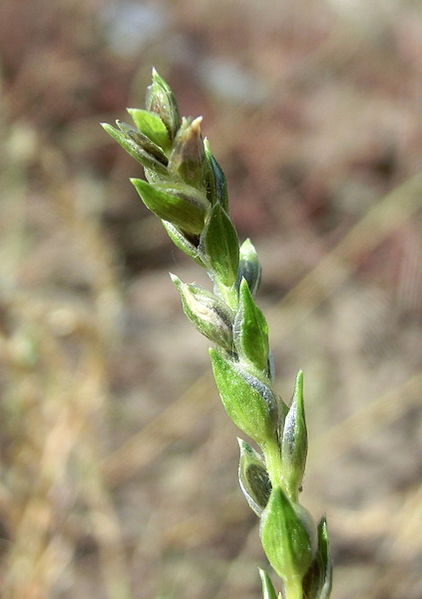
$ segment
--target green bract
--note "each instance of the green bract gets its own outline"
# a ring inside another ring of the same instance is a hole
[[[304,472],[307,450],[307,434],[303,398],[303,375],[299,371],[291,407],[287,406],[272,388],[273,370],[266,319],[254,300],[261,278],[261,268],[255,248],[248,238],[239,248],[238,235],[229,214],[226,178],[201,131],[202,117],[180,117],[175,96],[165,80],[153,69],[152,82],[147,91],[146,109],[128,108],[135,126],[119,121],[116,128],[103,123],[104,130],[143,166],[146,180],[132,177],[131,181],[147,208],[160,218],[164,228],[173,243],[207,272],[213,284],[212,291],[195,284],[182,282],[176,275],[170,275],[179,292],[184,312],[197,329],[215,345],[210,354],[214,376],[224,408],[235,425],[258,444],[260,452],[240,439],[239,483],[249,505],[261,520],[260,532],[263,548],[271,564],[282,580],[282,591],[277,591],[268,574],[260,569],[262,599],[328,599],[331,591],[332,571],[326,522],[322,518],[316,534],[315,522],[298,500]]]
[[[212,209],[201,238],[201,246],[208,259],[208,264],[217,284],[221,284],[227,287],[233,286],[237,278],[239,259],[239,244],[236,231],[229,217],[220,204],[215,204]]]
[[[239,305],[234,324],[234,339],[236,348],[240,357],[245,358],[253,364],[260,370],[266,373],[268,370],[268,356],[269,352],[268,333],[268,328],[266,320],[263,314],[253,300],[247,281],[243,278],[240,285],[239,298]]]
[[[313,559],[311,539],[305,524],[298,515],[284,491],[279,486],[272,490],[268,504],[262,515],[260,532],[262,544],[269,560],[274,569],[287,584],[297,580],[301,581],[309,568]]]
[[[184,188],[176,185],[159,184],[151,184],[141,179],[132,179],[131,181],[146,206],[160,218],[170,222],[174,225],[179,227],[187,233],[199,234],[203,228],[207,207],[205,201],[200,194],[193,189],[188,191]]]
[[[231,360],[218,350],[210,349],[210,355],[215,379],[225,410],[236,426],[248,435],[258,443],[265,443],[273,439],[275,435],[277,419],[277,402],[273,392],[265,383],[250,374],[238,363]]]
[[[297,376],[294,394],[292,404],[285,419],[281,446],[282,450],[282,458],[283,478],[288,493],[291,498],[296,499],[298,491],[301,485],[305,467],[307,452],[307,433],[303,400],[303,372],[300,370]]]
[[[260,517],[267,504],[271,491],[271,484],[265,466],[265,462],[261,455],[252,448],[249,444],[242,440],[238,439],[240,450],[239,473],[238,471],[239,482],[244,495],[251,509]]]
[[[128,112],[132,118],[138,130],[150,139],[161,148],[165,151],[169,150],[171,146],[170,136],[166,126],[159,116],[146,110],[131,108],[127,108]]]

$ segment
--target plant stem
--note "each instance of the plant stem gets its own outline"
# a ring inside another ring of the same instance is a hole
[[[274,487],[280,486],[282,479],[281,458],[279,446],[276,439],[268,441],[262,448],[264,454],[267,471],[272,485]]]
[[[303,594],[302,581],[297,577],[287,579],[285,580],[284,587],[284,599],[303,599]]]

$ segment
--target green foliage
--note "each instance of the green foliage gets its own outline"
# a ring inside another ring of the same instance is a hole
[[[103,123],[104,129],[133,157],[144,166],[147,182],[137,178],[131,180],[145,205],[160,218],[167,233],[176,246],[207,271],[214,284],[213,292],[194,284],[184,283],[176,275],[171,275],[180,295],[184,312],[197,329],[217,346],[209,350],[214,376],[224,408],[234,424],[260,446],[261,454],[244,441],[240,441],[239,483],[248,503],[261,520],[260,532],[263,548],[271,564],[283,581],[283,592],[277,594],[267,572],[260,570],[263,599],[328,599],[331,589],[332,570],[325,519],[320,521],[317,544],[316,527],[311,517],[298,500],[307,455],[307,436],[303,397],[303,374],[298,374],[292,403],[289,409],[271,388],[272,371],[266,319],[254,301],[261,277],[261,268],[255,248],[248,239],[240,246],[236,230],[229,215],[227,187],[225,176],[201,132],[202,117],[181,119],[175,97],[170,87],[154,69],[151,83],[147,91],[146,110],[132,108],[128,109],[136,127],[117,121],[118,129]]]

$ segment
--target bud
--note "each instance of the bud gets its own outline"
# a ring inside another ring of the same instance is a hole
[[[199,234],[203,228],[208,203],[201,193],[192,188],[186,186],[174,184],[170,185],[157,183],[151,184],[140,179],[132,178],[131,181],[146,206],[161,219],[168,221],[177,226],[187,233],[195,234]]]
[[[240,255],[238,279],[238,284],[240,287],[240,283],[243,277],[247,282],[252,295],[255,295],[259,286],[261,278],[261,266],[259,262],[257,253],[255,248],[249,239],[246,239],[240,247]]]
[[[276,435],[277,417],[277,401],[271,389],[258,378],[249,374],[240,364],[231,360],[218,350],[211,349],[210,354],[214,376],[225,410],[236,426],[259,444],[274,440]]]
[[[225,176],[220,166],[211,151],[208,139],[205,137],[204,144],[205,155],[207,167],[206,179],[207,185],[207,195],[209,200],[212,204],[216,203],[220,203],[225,210],[228,211],[228,199],[227,184]]]
[[[164,165],[167,166],[168,164],[168,160],[163,150],[148,137],[130,125],[122,121],[116,120],[116,123],[121,131],[127,138],[131,139],[140,147],[146,152],[151,155]]]
[[[231,352],[233,339],[232,336],[232,314],[225,304],[214,295],[198,285],[183,283],[176,275],[170,274],[171,278],[179,291],[184,312],[189,319],[202,334],[209,339],[225,349]]]
[[[195,120],[184,118],[175,139],[173,149],[169,158],[169,169],[170,173],[174,173],[187,183],[196,187],[204,187],[204,181],[205,157],[204,150],[204,146],[201,133],[201,126],[202,117],[195,118]]]
[[[229,217],[220,204],[215,204],[213,207],[201,236],[201,250],[206,257],[212,270],[216,274],[217,283],[222,284],[228,287],[232,286],[236,282],[239,260],[239,244],[236,231]]]
[[[176,99],[172,90],[165,80],[164,80],[153,67],[152,74],[152,84],[147,88],[146,103],[146,107],[148,111],[155,113],[159,116],[165,125],[169,133],[170,139],[173,140],[180,126],[181,120]]]
[[[261,455],[257,452],[246,442],[238,438],[240,450],[240,456],[238,476],[241,489],[251,509],[260,517],[267,504],[271,491],[271,483],[265,467],[265,463]]]
[[[262,599],[277,599],[277,594],[275,590],[271,580],[268,574],[265,570],[259,568],[259,574],[261,579],[262,591]]]
[[[106,123],[101,123],[101,125],[108,134],[123,147],[124,150],[136,160],[153,173],[163,176],[168,176],[168,172],[166,166],[155,157],[146,151],[136,142],[130,137]]]
[[[198,264],[202,267],[206,267],[202,259],[201,254],[199,250],[190,239],[187,239],[186,235],[175,226],[168,221],[162,220],[162,223],[168,235],[175,245],[182,251],[194,260]]]
[[[243,278],[240,285],[239,304],[234,323],[234,337],[235,345],[239,355],[250,361],[257,368],[264,373],[268,374],[268,357],[269,353],[268,330],[268,326],[265,317],[253,300],[247,281]]]
[[[171,143],[169,133],[164,123],[157,114],[142,109],[130,108],[126,108],[132,118],[138,130],[163,150],[167,151],[171,148]]]
[[[299,489],[301,485],[304,472],[307,453],[307,433],[304,408],[303,395],[303,372],[299,371],[297,375],[293,400],[288,413],[285,419],[281,445],[282,455],[282,461],[283,479],[287,492],[292,499],[296,499]]]
[[[303,581],[303,588],[306,596],[310,599],[327,599],[330,597],[332,585],[332,566],[329,543],[327,524],[325,517],[320,520],[318,527],[318,547],[316,556]]]
[[[265,552],[273,568],[286,584],[302,579],[312,563],[313,555],[310,537],[306,526],[295,510],[293,505],[280,487],[275,487],[272,491],[266,508],[261,517],[261,525],[260,529],[261,541]]]

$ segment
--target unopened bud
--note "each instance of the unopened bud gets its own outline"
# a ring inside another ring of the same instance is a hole
[[[170,274],[171,278],[180,293],[183,309],[186,315],[200,332],[206,337],[228,351],[232,350],[232,314],[225,304],[214,295],[198,285],[183,283],[176,275]]]
[[[175,139],[174,146],[169,158],[169,171],[174,174],[178,175],[182,180],[191,185],[198,187],[204,187],[204,175],[205,161],[204,146],[201,131],[201,126],[202,116],[193,120],[184,118]]]
[[[180,116],[176,99],[172,90],[165,80],[164,80],[153,67],[152,74],[152,84],[147,88],[146,101],[146,106],[147,110],[157,114],[161,119],[167,128],[171,140],[173,140],[180,126],[181,122]]]

